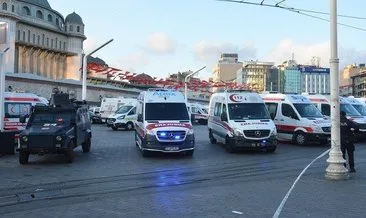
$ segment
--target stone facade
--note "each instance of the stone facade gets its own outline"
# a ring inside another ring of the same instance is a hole
[[[0,0],[0,22],[4,22],[8,23],[8,29],[7,38],[9,50],[5,55],[5,73],[27,73],[52,79],[69,79],[80,80],[80,70],[82,63],[83,42],[86,38],[84,34],[85,27],[79,15],[73,13],[68,15],[65,20],[60,13],[52,9],[46,0]]]

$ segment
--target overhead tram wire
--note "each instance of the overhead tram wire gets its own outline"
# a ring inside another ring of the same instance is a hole
[[[218,1],[229,2],[234,3],[249,4],[247,5],[263,6],[268,7],[281,9],[289,11],[295,13],[310,17],[316,19],[328,22],[331,20],[327,19],[313,15],[302,12],[304,10],[302,9],[295,9],[297,8],[279,6],[278,4],[274,5],[262,3],[265,1],[261,0],[263,1],[260,3],[251,2],[236,0],[215,0]],[[338,22],[338,25],[354,29],[366,32],[366,29]],[[322,12],[319,13],[323,13],[327,14],[328,13]],[[366,21],[366,17],[361,19],[365,19]],[[346,15],[341,15],[344,16],[348,16]],[[350,18],[350,16],[347,17]],[[360,18],[362,17],[357,17]]]
[[[276,0],[271,0],[277,4],[273,6],[275,6],[281,8],[290,9],[302,12],[306,12],[311,13],[325,15],[330,15],[330,13],[321,11],[318,11],[306,9],[294,8],[286,5],[281,2],[277,2]],[[338,14],[338,17],[353,19],[364,20],[366,20],[366,17],[362,17],[356,16],[346,15]],[[262,2],[261,3],[265,1],[266,0],[262,0]],[[280,4],[284,5],[282,6],[278,5]]]

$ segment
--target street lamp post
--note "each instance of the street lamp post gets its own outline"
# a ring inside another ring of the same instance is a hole
[[[330,0],[330,28],[331,48],[330,67],[331,99],[331,149],[329,153],[329,158],[327,159],[328,165],[326,169],[326,178],[332,180],[341,180],[349,178],[348,172],[344,165],[345,161],[342,156],[342,153],[340,149],[340,114],[339,91],[339,64],[337,42],[337,0]]]
[[[188,102],[187,90],[187,86],[188,78],[189,78],[195,74],[206,68],[206,66],[205,66],[200,69],[187,75],[185,78],[185,100],[187,104]]]
[[[82,100],[86,100],[87,84],[86,85],[87,75],[87,57],[91,56],[93,54],[113,41],[113,39],[112,39],[100,46],[98,48],[87,54],[84,53],[83,56],[82,79]]]

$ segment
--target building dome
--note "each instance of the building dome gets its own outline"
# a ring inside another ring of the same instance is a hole
[[[77,14],[74,12],[72,13],[66,16],[68,17],[65,18],[65,22],[67,23],[71,23],[84,25],[84,24],[81,17]]]
[[[141,74],[139,74],[135,76],[135,77],[130,80],[130,82],[135,83],[141,83],[139,82],[145,83],[149,83],[154,81],[154,80],[150,75],[143,73]]]
[[[20,0],[23,2],[38,6],[48,9],[52,10],[52,9],[50,5],[47,0]]]

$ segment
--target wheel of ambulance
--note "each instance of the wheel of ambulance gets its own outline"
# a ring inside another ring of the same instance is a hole
[[[232,153],[233,153],[235,149],[234,148],[234,144],[232,140],[227,136],[225,142],[225,148],[227,152]]]
[[[151,152],[146,150],[141,149],[141,153],[143,157],[150,157],[151,156]]]
[[[211,128],[209,131],[209,135],[210,143],[212,144],[216,144],[217,142],[218,141],[214,138]]]
[[[294,136],[294,140],[297,145],[305,145],[307,143],[306,136],[303,132],[299,131],[297,132],[296,132]]]
[[[66,150],[65,155],[67,163],[72,163],[74,159],[74,153],[72,149],[71,149],[67,151]]]
[[[275,152],[277,147],[269,147],[271,148],[266,148],[266,152],[269,153],[274,153]]]
[[[89,153],[91,149],[91,138],[87,139],[82,145],[83,154],[84,153]]]
[[[126,130],[128,131],[132,131],[134,128],[134,124],[132,122],[128,122],[126,125]]]
[[[21,165],[28,164],[29,157],[29,153],[27,152],[23,152],[25,151],[19,153],[19,162]]]
[[[187,156],[192,157],[194,153],[194,150],[188,150],[190,151],[186,151],[185,154]]]
[[[112,126],[111,128],[115,131],[119,130],[118,129],[118,127]]]

